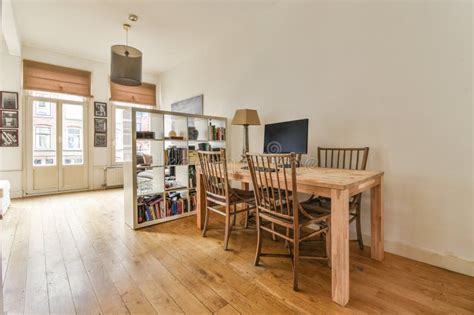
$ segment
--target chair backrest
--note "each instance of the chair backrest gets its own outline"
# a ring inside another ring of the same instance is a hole
[[[207,197],[212,200],[218,202],[225,202],[229,200],[229,185],[227,169],[226,154],[224,148],[219,151],[198,151],[198,155],[201,167],[201,173],[202,171],[204,185]]]
[[[253,154],[247,153],[247,159],[252,180],[258,211],[262,211],[287,220],[291,220],[297,224],[299,202],[296,197],[292,197],[297,195],[296,168],[296,158],[294,153],[286,154]],[[291,167],[284,167],[288,162]]]
[[[318,167],[333,168],[345,169],[360,170],[365,170],[366,168],[369,149],[368,147],[358,148],[326,148],[318,147]]]

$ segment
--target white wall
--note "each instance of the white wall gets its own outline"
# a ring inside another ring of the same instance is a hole
[[[22,59],[26,59],[79,69],[92,72],[92,85],[91,89],[93,97],[90,103],[92,107],[93,101],[108,102],[110,97],[109,84],[109,64],[74,57],[41,49],[24,46],[22,46],[22,57],[11,56],[5,51],[2,52],[3,70],[0,76],[1,80],[1,90],[5,90],[16,91],[20,93],[20,113],[23,114],[25,105],[22,95]],[[23,131],[24,133],[24,123],[22,123],[20,134],[20,147],[16,148],[0,148],[0,179],[6,179],[10,180],[12,187],[12,197],[19,197],[23,194],[22,177],[22,153],[24,142]],[[109,104],[108,115],[108,148],[93,148],[92,152],[91,163],[92,170],[90,174],[91,175],[90,188],[95,189],[101,188],[104,181],[104,167],[112,165],[112,136],[111,129],[112,125],[111,114],[111,109]],[[144,82],[155,83],[159,82],[158,76],[144,73],[143,78]],[[89,129],[89,145],[93,147],[93,127]],[[89,109],[89,126],[93,126],[93,108]]]
[[[277,4],[263,16],[225,42],[217,43],[204,54],[161,75],[161,83],[163,107],[167,110],[173,101],[204,93],[204,114],[232,117],[236,108],[257,108],[263,123],[310,118],[309,156],[316,156],[316,146],[370,146],[368,169],[385,170],[385,228],[386,250],[474,276],[473,152],[472,123],[472,8],[469,2],[406,2],[324,3]],[[262,151],[263,127],[251,127],[251,151]],[[241,128],[233,125],[231,141],[232,156],[237,158],[241,147]],[[370,233],[370,218],[366,199],[363,214],[363,232],[368,238]]]

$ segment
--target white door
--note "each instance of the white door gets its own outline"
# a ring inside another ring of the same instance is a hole
[[[81,102],[35,97],[29,97],[26,126],[27,162],[26,194],[36,194],[85,189],[88,185],[87,132],[87,111],[86,102]]]

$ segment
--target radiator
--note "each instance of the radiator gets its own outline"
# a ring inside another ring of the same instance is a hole
[[[123,186],[123,168],[120,166],[113,166],[109,167],[104,167],[104,185],[103,183],[104,188]]]

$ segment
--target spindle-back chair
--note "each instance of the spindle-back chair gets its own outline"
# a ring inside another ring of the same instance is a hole
[[[257,237],[257,246],[255,260],[255,265],[259,265],[260,256],[283,256],[292,258],[293,274],[293,289],[298,290],[298,263],[300,258],[307,258],[316,259],[320,258],[327,259],[329,255],[323,256],[300,256],[300,243],[321,234],[326,234],[326,252],[330,252],[330,211],[305,210],[299,202],[297,196],[296,159],[294,153],[288,154],[247,154],[247,159],[254,189],[256,205]],[[289,254],[262,253],[262,231],[268,232],[273,236],[284,239],[288,247]],[[305,228],[311,224],[320,225],[318,230]],[[289,168],[285,166],[286,162],[291,163]]]
[[[317,163],[318,167],[357,170],[365,170],[366,168],[369,150],[369,147],[355,148],[328,148],[318,147],[317,156],[318,156]],[[361,250],[364,248],[361,230],[361,218],[360,214],[361,210],[361,201],[362,193],[351,197],[349,206],[350,212],[350,223],[356,220],[357,241]],[[313,196],[303,203],[308,207],[320,206],[330,210],[330,198],[316,197]]]
[[[201,167],[206,197],[206,204],[204,228],[201,235],[205,238],[208,225],[209,217],[209,211],[212,211],[225,217],[225,225],[224,248],[226,251],[228,248],[228,244],[232,227],[235,223],[235,219],[237,214],[242,212],[246,212],[245,217],[245,228],[248,227],[249,210],[255,209],[253,192],[232,188],[230,187],[227,170],[226,154],[224,148],[218,152],[198,151],[198,155]],[[238,204],[244,204],[245,208],[241,209],[237,209]],[[229,221],[233,215],[233,224]]]

